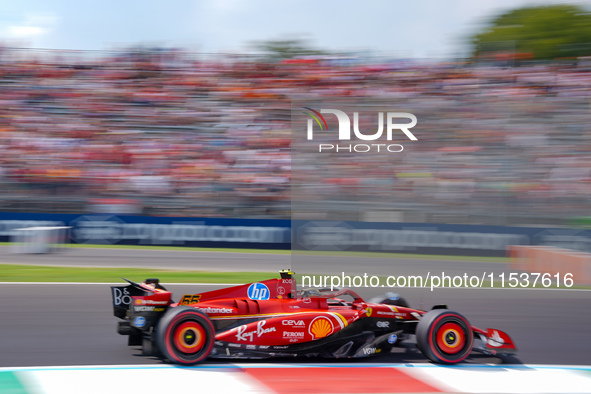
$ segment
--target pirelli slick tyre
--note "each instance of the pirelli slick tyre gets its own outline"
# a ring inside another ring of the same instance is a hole
[[[425,356],[430,360],[437,363],[450,364],[461,362],[469,355],[472,350],[473,344],[473,335],[471,327],[468,321],[461,314],[445,309],[436,309],[429,312],[422,316],[417,326],[415,334],[418,347]]]
[[[204,360],[210,353],[213,347],[215,338],[215,331],[212,323],[207,315],[193,308],[185,306],[180,306],[169,309],[159,322],[155,333],[157,345],[164,357],[175,363],[187,365],[195,364]]]

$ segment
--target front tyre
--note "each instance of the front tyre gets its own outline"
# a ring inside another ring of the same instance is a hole
[[[437,363],[450,364],[461,362],[469,355],[472,350],[473,344],[473,335],[471,327],[469,323],[461,314],[445,309],[439,309],[430,311],[422,316],[417,326],[416,333],[417,344],[422,353],[430,360]]]
[[[171,308],[161,319],[158,324],[156,332],[156,342],[163,355],[174,363],[189,365],[195,364],[204,360],[210,353],[213,347],[215,338],[215,331],[212,323],[207,315],[193,308],[185,306]]]

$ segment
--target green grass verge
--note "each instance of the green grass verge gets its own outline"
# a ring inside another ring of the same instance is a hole
[[[159,270],[131,268],[102,268],[80,267],[64,267],[4,264],[0,264],[0,282],[78,282],[111,283],[126,283],[120,278],[124,277],[133,281],[140,282],[147,278],[158,277],[163,284],[170,283],[222,283],[239,284],[255,282],[279,277],[278,272],[217,272],[195,271]],[[404,287],[390,288],[380,285],[386,283],[386,277],[379,276],[380,286],[375,288],[385,291],[402,291],[412,287]],[[492,288],[512,288],[505,282],[504,287],[499,282],[495,281],[491,283],[486,281],[481,289]],[[591,289],[591,286],[573,285],[571,289]],[[567,287],[553,285],[545,288],[539,284],[535,287],[553,289]],[[302,285],[302,274],[296,275],[298,283]],[[431,283],[429,281],[424,283],[424,287],[429,288]],[[323,277],[319,273],[308,276]]]
[[[161,270],[130,268],[106,268],[62,267],[26,265],[0,264],[0,282],[103,282],[112,283],[123,282],[121,278],[124,277],[131,280],[140,282],[147,278],[156,277],[163,283],[234,283],[239,284],[259,281],[279,276],[277,273],[253,272],[214,272]]]

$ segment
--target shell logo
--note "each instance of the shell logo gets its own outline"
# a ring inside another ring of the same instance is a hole
[[[331,321],[326,317],[321,316],[314,319],[310,325],[309,332],[313,340],[320,339],[325,337],[329,335],[334,331],[334,327]]]

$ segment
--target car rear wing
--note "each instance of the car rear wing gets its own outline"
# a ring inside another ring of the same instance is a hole
[[[146,280],[146,283],[155,283],[156,287],[154,288],[147,285],[137,283],[124,278],[121,278],[129,283],[129,285],[123,286],[111,286],[111,290],[113,309],[113,315],[119,318],[125,319],[130,306],[132,302],[132,297],[141,296],[148,296],[156,292],[156,288],[163,288],[158,285],[158,281],[154,279],[150,279]]]

